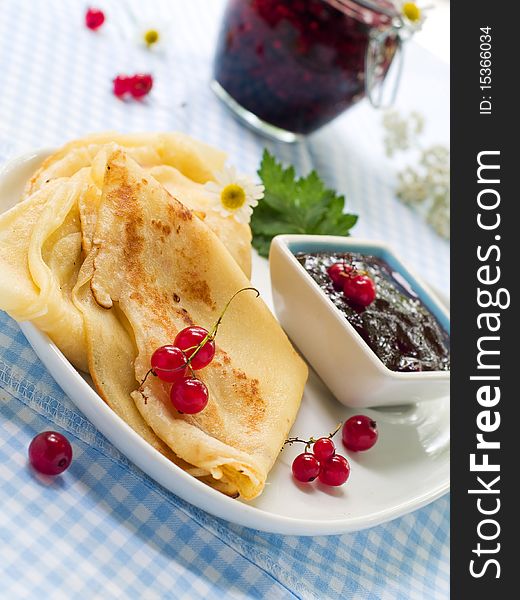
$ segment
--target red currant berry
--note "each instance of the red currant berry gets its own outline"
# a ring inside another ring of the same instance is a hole
[[[174,382],[185,377],[187,369],[186,365],[187,357],[181,349],[171,345],[166,345],[159,348],[152,354],[151,361],[151,366],[154,373],[162,380],[168,382]]]
[[[350,473],[350,466],[346,458],[337,454],[335,454],[325,461],[321,463],[319,478],[320,482],[329,486],[340,486],[346,482]]]
[[[153,84],[153,80],[152,75],[148,74],[137,74],[130,78],[129,87],[129,91],[132,96],[137,99],[141,98],[145,96],[151,91]]]
[[[352,266],[342,262],[337,262],[328,267],[327,272],[333,283],[335,289],[339,291],[343,289],[344,284],[345,280],[348,275],[352,270]]]
[[[332,439],[324,437],[325,438],[320,438],[314,443],[313,448],[313,452],[316,457],[320,462],[326,460],[335,454],[335,445]]]
[[[179,412],[190,414],[194,414],[202,411],[206,406],[208,402],[209,394],[206,386],[201,380],[193,378],[186,378],[178,381],[173,384],[170,393],[170,398],[173,405]]]
[[[87,27],[92,30],[97,30],[103,24],[105,20],[105,16],[103,12],[96,8],[89,8],[85,15],[85,23]]]
[[[320,474],[320,465],[316,457],[312,453],[306,452],[297,456],[292,463],[292,472],[295,479],[300,482],[307,483],[313,481]]]
[[[71,463],[73,454],[71,445],[65,436],[57,432],[49,431],[45,431],[34,437],[29,446],[28,453],[30,463],[35,470],[46,475],[58,475],[67,469]]]
[[[130,91],[130,85],[131,77],[123,75],[119,75],[114,78],[113,83],[113,91],[114,95],[120,98],[122,97]]]
[[[196,348],[204,339],[208,335],[208,331],[201,327],[192,326],[184,329],[178,333],[173,344],[183,350],[188,358],[192,355]],[[194,370],[202,369],[208,365],[212,360],[215,354],[215,344],[213,340],[208,340],[200,349],[192,360],[191,365]]]
[[[378,437],[378,432],[376,422],[369,417],[364,415],[357,415],[350,418],[344,423],[342,431],[342,439],[346,448],[352,451],[364,451],[373,447],[377,441]]]
[[[356,275],[352,277],[346,277],[343,288],[343,292],[346,298],[354,305],[365,308],[373,302],[376,296],[376,290],[375,285],[372,279],[366,275]]]

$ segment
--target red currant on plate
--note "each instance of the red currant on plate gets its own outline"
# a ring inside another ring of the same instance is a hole
[[[323,437],[318,439],[313,445],[313,452],[319,462],[324,461],[334,455],[335,451],[335,444],[331,439],[327,437]]]
[[[30,463],[35,470],[46,475],[58,475],[67,469],[71,463],[73,454],[71,445],[65,436],[57,432],[49,431],[45,431],[34,437],[29,446],[28,453]]]
[[[166,345],[158,348],[152,355],[151,360],[151,366],[154,373],[163,381],[170,382],[174,382],[185,377],[187,369],[186,365],[187,357],[181,349],[172,345]]]
[[[97,30],[103,24],[105,20],[105,16],[103,12],[96,8],[90,7],[87,11],[85,15],[85,21],[86,27],[92,30]]]
[[[350,466],[346,458],[337,454],[335,454],[326,460],[327,461],[322,462],[319,474],[319,480],[324,484],[330,486],[339,486],[344,484],[347,480],[350,474]]]
[[[208,335],[208,331],[202,327],[192,326],[184,329],[179,332],[175,338],[174,345],[183,350],[189,359],[197,347],[204,339]],[[212,360],[215,354],[215,342],[208,339],[204,345],[199,350],[191,362],[191,367],[195,370],[201,369],[207,366]]]
[[[327,272],[333,283],[335,289],[339,291],[343,289],[345,279],[352,270],[352,266],[347,264],[343,262],[334,263],[328,267]]]
[[[152,75],[148,74],[137,74],[130,78],[129,87],[129,92],[134,98],[138,99],[143,97],[147,95],[151,90],[153,86],[153,80]]]
[[[364,451],[373,447],[377,441],[378,435],[377,425],[375,421],[369,417],[364,415],[357,415],[348,419],[343,426],[342,433],[342,439],[346,448],[352,451]]]
[[[292,463],[292,472],[294,477],[297,481],[305,483],[312,482],[320,474],[320,464],[316,457],[312,453],[306,452],[297,456]]]
[[[376,289],[374,281],[368,275],[356,275],[352,277],[346,277],[343,286],[343,292],[347,300],[357,306],[364,308],[371,304],[375,300],[376,294]]]
[[[187,414],[195,414],[202,411],[207,406],[209,395],[207,387],[201,380],[193,378],[186,378],[178,381],[173,384],[170,391],[170,398],[173,405],[179,412]]]

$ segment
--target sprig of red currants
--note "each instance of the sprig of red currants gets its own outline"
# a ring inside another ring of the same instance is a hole
[[[295,479],[300,482],[305,483],[313,482],[317,477],[323,484],[331,486],[340,486],[346,482],[350,474],[350,466],[346,458],[336,453],[335,445],[332,439],[341,427],[341,423],[334,432],[330,433],[328,437],[322,437],[318,439],[311,438],[308,440],[303,440],[296,437],[287,439],[284,444],[292,444],[298,442],[305,444],[305,451],[297,456],[292,463],[292,472]],[[312,445],[312,453],[310,450]]]
[[[333,283],[334,288],[338,291],[342,291],[346,299],[352,304],[361,308],[365,308],[371,304],[375,299],[376,295],[376,287],[374,281],[364,272],[360,271],[345,261],[334,263],[328,267],[327,272]]]
[[[198,326],[187,327],[179,332],[175,338],[174,343],[162,346],[155,350],[151,357],[151,367],[140,386],[141,388],[147,378],[151,374],[168,383],[172,383],[170,391],[170,399],[174,408],[181,413],[194,414],[201,412],[207,405],[209,398],[209,393],[206,384],[196,377],[195,372],[209,365],[215,356],[215,338],[223,318],[230,304],[237,295],[245,291],[254,291],[259,296],[259,291],[252,287],[239,289],[228,301],[218,319],[210,331]]]
[[[348,450],[355,451],[364,451],[370,449],[376,442],[378,438],[377,426],[375,421],[364,415],[357,415],[348,419],[343,425],[339,424],[335,431],[324,437],[316,439],[312,437],[308,440],[303,440],[297,437],[289,438],[283,443],[291,445],[296,442],[305,443],[305,451],[297,456],[292,463],[292,472],[295,479],[303,483],[309,483],[318,478],[321,483],[330,486],[341,486],[348,480],[350,473],[350,464],[345,457],[337,453],[333,438],[341,427],[343,443]]]

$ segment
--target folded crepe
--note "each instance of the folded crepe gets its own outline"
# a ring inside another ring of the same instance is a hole
[[[225,153],[179,132],[166,133],[120,134],[113,132],[89,135],[67,144],[47,158],[26,185],[24,197],[28,197],[58,178],[71,177],[81,169],[92,167],[92,182],[97,185],[99,196],[102,183],[97,176],[97,166],[101,164],[103,173],[106,153],[116,145],[124,148],[127,153],[169,189],[174,185],[179,200],[194,211],[221,239],[247,276],[251,275],[251,230],[247,224],[239,223],[231,216],[225,216],[215,209],[203,184],[214,179],[217,172],[223,168],[226,158]],[[94,224],[97,211],[96,203],[86,203],[84,213]]]
[[[90,279],[92,275],[92,261],[95,254],[90,254],[80,270],[73,293],[74,302],[79,310],[84,316],[88,354],[90,358],[89,371],[98,392],[111,409],[148,443],[182,469],[228,495],[234,496],[238,493],[236,487],[224,482],[217,482],[211,478],[206,470],[195,467],[178,457],[154,432],[143,418],[131,398],[131,393],[136,389],[136,383],[134,365],[136,350],[132,335],[125,318],[114,310],[106,310],[97,304],[90,290]],[[117,377],[112,376],[117,371]]]
[[[237,491],[245,499],[255,498],[262,490],[268,474],[294,421],[300,403],[307,374],[307,368],[264,303],[251,292],[240,293],[231,304],[223,320],[216,339],[217,351],[212,363],[196,373],[209,389],[209,402],[204,410],[194,415],[180,414],[169,401],[169,385],[152,376],[147,377],[152,353],[160,346],[170,343],[181,329],[194,324],[210,329],[217,320],[224,306],[235,292],[251,284],[214,232],[121,150],[116,150],[108,159],[91,252],[85,263],[74,297],[86,320],[90,371],[102,395],[128,403],[131,386],[129,363],[135,354],[132,399],[145,422],[176,456],[195,468],[213,484]],[[124,356],[121,363],[113,357]],[[102,322],[103,314],[111,316]]]
[[[201,183],[212,180],[215,173],[224,167],[226,156],[224,152],[179,132],[120,134],[116,132],[104,132],[86,136],[68,143],[48,157],[30,179],[26,185],[25,196],[31,195],[50,181],[59,177],[70,177],[81,168],[90,166],[94,157],[104,145],[114,143],[125,148],[128,153],[144,167],[162,165],[174,166],[187,177],[196,182]]]
[[[88,367],[85,337],[82,316],[72,301],[71,294],[82,262],[81,253],[81,237],[78,204],[78,200],[88,190],[86,170],[81,170],[71,178],[56,180],[0,216],[0,308],[19,321],[30,320],[50,337],[74,365],[85,372]]]

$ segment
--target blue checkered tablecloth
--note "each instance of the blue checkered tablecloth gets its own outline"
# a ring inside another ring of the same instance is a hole
[[[0,312],[0,599],[45,598],[173,598],[177,599],[250,598],[434,599],[448,597],[449,500],[447,496],[403,518],[356,534],[311,538],[270,535],[222,522],[166,492],[133,466],[84,418],[47,373],[12,320]],[[84,2],[60,0],[3,0],[0,4],[0,160],[37,147],[57,145],[91,131],[181,130],[227,150],[240,170],[254,172],[265,144],[303,172],[314,166],[333,187],[347,194],[349,209],[361,215],[355,235],[386,240],[441,291],[448,292],[449,249],[420,218],[394,198],[395,168],[382,153],[380,115],[365,105],[358,106],[300,145],[286,146],[266,142],[238,125],[208,90],[211,56],[223,2],[206,0],[98,1],[107,14],[107,24],[96,34],[83,28]],[[421,110],[428,118],[426,135],[433,141],[448,142],[448,68],[419,48],[410,46],[399,103],[403,110]],[[51,483],[40,480],[26,465],[27,444],[37,432],[47,429],[62,430],[73,443],[75,458],[68,472]],[[151,96],[141,103],[120,102],[111,95],[111,80],[118,72],[152,71],[156,82]],[[160,24],[167,40],[161,52],[151,54],[135,45],[135,28],[146,22]]]

